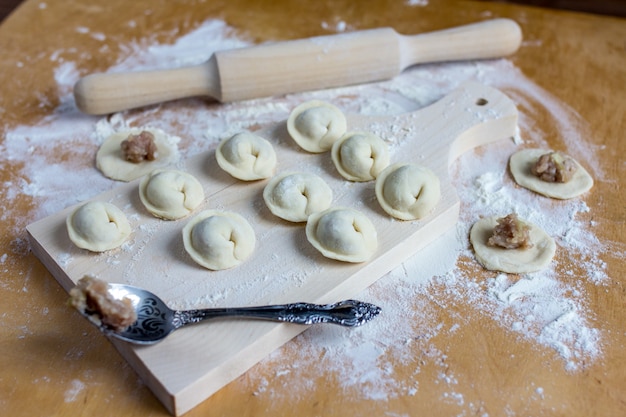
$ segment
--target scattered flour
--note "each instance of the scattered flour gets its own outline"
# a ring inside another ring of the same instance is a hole
[[[245,376],[256,395],[284,395],[269,388],[279,381],[289,385],[288,395],[306,397],[315,387],[309,365],[312,358],[319,358],[315,373],[335,376],[347,392],[357,390],[364,398],[381,401],[416,394],[419,390],[419,373],[425,362],[442,367],[437,382],[449,386],[442,400],[463,407],[468,406],[458,390],[458,376],[447,367],[445,347],[436,346],[436,335],[457,332],[467,321],[462,317],[450,327],[442,324],[437,311],[450,305],[462,304],[473,313],[494,319],[502,328],[562,357],[565,369],[575,372],[602,355],[602,332],[591,325],[592,312],[587,309],[585,284],[603,285],[608,279],[602,253],[603,245],[594,235],[593,225],[582,219],[592,209],[581,199],[557,203],[516,187],[506,174],[507,157],[522,143],[545,146],[544,133],[535,127],[532,114],[520,114],[520,136],[462,156],[452,170],[462,204],[460,224],[365,291],[360,297],[385,307],[381,318],[352,331],[326,326],[314,327],[277,351]],[[428,65],[413,68],[394,79],[378,83],[220,105],[210,104],[192,99],[175,106],[163,103],[156,118],[151,110],[119,113],[105,119],[83,115],[74,106],[71,91],[79,73],[74,62],[61,61],[54,55],[50,58],[56,65],[55,76],[61,104],[52,115],[33,126],[19,126],[7,132],[0,154],[7,161],[31,161],[22,169],[20,179],[4,186],[9,200],[22,193],[33,197],[37,203],[31,214],[10,213],[22,226],[115,187],[116,183],[105,178],[93,167],[93,157],[104,132],[115,130],[123,126],[149,123],[161,129],[176,131],[180,136],[183,158],[214,147],[220,139],[236,131],[284,120],[296,104],[313,98],[331,101],[347,112],[391,115],[429,105],[468,79],[474,80],[502,89],[525,110],[541,105],[563,136],[562,148],[591,169],[593,177],[605,179],[594,148],[584,139],[588,133],[577,113],[528,79],[509,60]],[[462,267],[475,263],[466,237],[473,222],[482,215],[503,214],[513,211],[542,227],[557,240],[559,255],[548,271],[522,276],[483,273],[468,277]],[[189,65],[204,62],[214,51],[247,45],[222,21],[211,20],[169,46],[144,41],[124,47],[124,57],[110,72]],[[86,385],[75,379],[65,395],[65,401],[74,401]],[[414,373],[400,378],[394,371],[394,363],[411,365]],[[346,30],[346,22],[323,23],[335,31]],[[572,266],[564,262],[571,257],[584,259],[582,265]],[[428,1],[412,0],[407,3],[421,7]],[[59,261],[63,266],[72,260],[64,254]],[[78,27],[78,33],[91,34],[88,27]],[[544,396],[543,388],[537,388],[537,394]],[[2,254],[0,264],[8,258]]]
[[[65,391],[64,398],[64,402],[72,402],[76,401],[81,393],[86,387],[85,383],[78,379],[71,380],[71,386]]]
[[[426,0],[406,0],[406,4],[412,6],[418,6],[423,7],[428,5],[430,1]]]

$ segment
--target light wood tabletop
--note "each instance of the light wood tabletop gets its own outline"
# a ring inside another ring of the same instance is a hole
[[[516,282],[533,282],[531,276],[503,275],[484,270],[475,262],[468,242],[456,248],[455,273],[434,269],[438,275],[412,295],[416,300],[395,300],[418,310],[406,315],[421,322],[399,342],[391,336],[377,341],[374,336],[396,328],[384,314],[377,318],[378,332],[359,331],[359,341],[341,342],[349,336],[319,329],[307,331],[204,400],[185,414],[191,416],[415,416],[419,415],[626,416],[626,245],[625,148],[626,114],[626,19],[496,2],[427,0],[313,1],[194,0],[161,2],[28,0],[0,24],[2,91],[0,98],[0,190],[2,209],[0,228],[0,413],[9,416],[167,416],[168,410],[113,345],[100,332],[67,305],[67,293],[32,252],[25,227],[71,205],[112,189],[118,184],[102,177],[94,164],[96,126],[121,124],[115,117],[86,117],[73,108],[69,80],[131,62],[145,69],[152,66],[173,67],[184,64],[163,53],[171,62],[131,60],[156,45],[169,45],[215,21],[206,34],[208,47],[280,41],[378,27],[392,27],[401,34],[415,34],[496,18],[517,20],[524,34],[521,48],[512,56],[482,64],[435,63],[420,69],[435,85],[452,85],[459,74],[494,84],[511,97],[519,109],[521,146],[537,144],[570,150],[591,172],[595,182],[591,191],[569,203],[551,202],[514,185],[504,165],[502,182],[537,211],[553,207],[554,223],[573,224],[556,237],[558,251],[549,281],[556,289],[514,293]],[[162,106],[135,110],[120,116],[135,124],[162,114],[172,119],[188,155],[203,149],[207,129],[189,130],[198,114],[218,124],[233,105],[216,103],[208,99],[185,99]],[[381,285],[365,296],[378,297],[384,310],[410,286],[393,272],[379,281],[400,280],[397,288]],[[262,113],[246,115],[263,126],[268,109],[281,113],[290,101],[282,97],[253,103]],[[347,107],[366,89],[326,93]],[[465,165],[479,172],[468,157],[452,169],[459,185],[477,180],[463,177]],[[475,211],[461,195],[461,217],[466,224]],[[54,176],[75,171],[91,184],[70,189],[81,180]],[[563,330],[563,320],[574,332],[559,338],[549,332]],[[408,100],[397,83],[384,87]],[[308,349],[318,335],[329,346]],[[555,305],[562,309],[545,323],[532,318],[550,316]],[[342,352],[342,346],[361,347],[361,354]],[[198,48],[197,44],[177,46],[182,54]],[[479,161],[489,150],[468,151]],[[420,269],[408,261],[405,272]],[[69,136],[65,145],[55,129]],[[401,346],[386,346],[391,339]]]

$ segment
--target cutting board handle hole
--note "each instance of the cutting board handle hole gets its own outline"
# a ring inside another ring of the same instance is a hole
[[[488,100],[484,98],[480,98],[476,100],[476,105],[480,106],[484,106],[484,105],[488,104]]]

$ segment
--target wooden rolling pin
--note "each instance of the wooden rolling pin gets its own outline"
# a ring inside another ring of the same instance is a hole
[[[78,109],[89,114],[104,114],[191,96],[210,96],[221,102],[227,102],[371,82],[392,78],[410,66],[421,63],[492,58],[510,55],[518,49],[522,40],[521,30],[517,23],[508,19],[495,19],[487,21],[429,33],[408,36],[400,35],[390,27],[280,42],[217,52],[204,64],[176,69],[127,73],[92,74],[80,79],[73,88]]]

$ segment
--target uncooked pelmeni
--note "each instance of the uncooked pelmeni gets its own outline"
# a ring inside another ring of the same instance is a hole
[[[279,174],[273,177],[264,188],[263,195],[264,200],[267,206],[273,214],[285,220],[293,222],[305,222],[311,214],[327,209],[330,205],[332,201],[332,190],[322,178],[312,173],[300,172],[290,172]]]
[[[163,168],[173,164],[178,161],[179,157],[177,145],[179,141],[178,137],[168,135],[163,130],[151,128],[149,129],[133,128],[131,129],[117,132],[105,138],[96,155],[96,164],[99,170],[107,177],[116,180],[128,182],[141,177],[146,174],[158,168]],[[149,131],[154,137],[154,143],[156,146],[155,159],[138,162],[127,161],[124,157],[121,145],[130,135],[137,135],[144,131]]]
[[[539,227],[529,222],[525,222],[529,227],[529,238],[531,246],[514,249],[508,249],[488,244],[490,238],[493,234],[498,221],[499,217],[487,217],[479,220],[473,225],[470,234],[470,241],[473,247],[476,258],[486,269],[508,273],[527,273],[539,271],[547,266],[554,256],[556,249],[556,245],[553,239]]]
[[[257,135],[247,132],[241,132],[225,140],[221,141],[216,150],[216,158],[219,166],[235,178],[246,181],[250,181],[268,178],[273,175],[277,162],[276,154],[271,143],[265,139]]]
[[[347,125],[346,118],[340,109],[329,103],[316,100],[312,100],[299,105],[291,112],[287,122],[287,128],[290,135],[301,148],[309,152],[316,153],[320,153],[331,149],[333,143],[346,133]]]
[[[254,230],[242,216],[236,213],[211,210],[207,210],[200,213],[188,222],[182,230],[184,247],[193,260],[203,267],[213,270],[221,270],[234,267],[242,263],[251,255],[254,250],[256,240]]]
[[[510,157],[509,166],[512,175],[516,183],[523,187],[548,197],[559,199],[568,199],[576,197],[588,191],[593,185],[593,178],[576,160],[572,159],[577,168],[570,180],[566,182],[548,182],[541,179],[532,173],[532,168],[541,156],[552,151],[539,149],[525,149],[517,152]]]
[[[380,138],[374,134],[363,132],[348,132],[333,144],[331,151],[332,160],[339,173],[346,179],[352,181],[369,181],[375,179],[380,173],[384,169],[389,165],[389,154],[387,144]]]
[[[385,212],[400,220],[413,220],[420,219],[426,216],[436,207],[441,195],[440,182],[437,176],[428,168],[412,164],[398,163],[388,167],[380,173],[376,180],[375,191],[377,199]]]
[[[142,179],[139,186],[139,195],[143,204],[150,213],[157,217],[170,220],[180,219],[188,215],[202,203],[205,197],[203,188],[197,179],[188,173],[176,170],[155,170]]]
[[[309,217],[306,227],[306,235],[309,242],[327,258],[348,262],[357,263],[367,261],[375,252],[378,246],[376,229],[370,220],[362,213],[352,208],[338,207],[313,214]]]
[[[111,203],[103,202],[89,202],[80,206],[69,215],[66,220],[67,231],[70,239],[74,244],[80,248],[89,250],[95,252],[101,252],[116,248],[120,246],[127,239],[131,232],[131,228],[125,214],[117,207]]]

